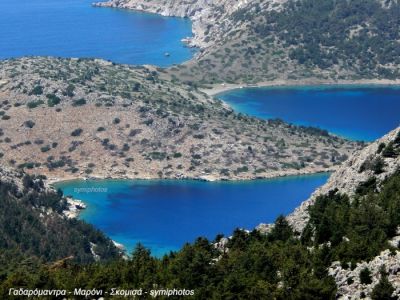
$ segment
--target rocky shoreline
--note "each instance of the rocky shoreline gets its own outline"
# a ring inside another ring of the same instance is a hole
[[[231,1],[227,0],[199,0],[194,2],[184,3],[181,1],[174,0],[170,1],[156,0],[112,0],[105,2],[96,2],[92,4],[95,7],[103,7],[120,8],[158,14],[163,16],[189,18],[192,22],[192,28],[193,36],[184,38],[183,41],[191,47],[195,47],[203,49],[213,45],[216,40],[209,40],[208,38],[211,34],[218,36],[220,29],[216,25],[212,33],[209,32],[210,28],[210,24],[218,24],[221,17],[225,17],[242,8],[248,4],[248,0],[238,1],[235,5],[231,5]],[[217,6],[219,11],[223,11],[222,15],[215,13]]]
[[[237,181],[260,180],[266,180],[270,179],[294,176],[303,176],[327,173],[331,173],[336,172],[337,168],[334,167],[330,168],[322,168],[318,169],[312,168],[308,169],[273,172],[260,176],[256,176],[251,174],[247,177],[231,177],[205,176],[195,177],[182,175],[163,178],[156,176],[148,176],[144,177],[139,175],[130,174],[133,176],[126,175],[122,176],[116,176],[97,174],[93,174],[90,176],[85,176],[81,175],[77,176],[49,177],[46,181],[48,185],[76,180],[145,180],[158,180],[162,179],[167,180],[185,180],[204,181],[208,182],[227,181]],[[42,174],[46,175],[46,171]]]
[[[87,208],[86,204],[83,201],[69,197],[66,197],[66,199],[68,206],[67,210],[66,210],[62,213],[69,219],[73,219],[78,217],[81,211]]]

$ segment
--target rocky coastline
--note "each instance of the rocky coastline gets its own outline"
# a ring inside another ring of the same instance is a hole
[[[219,27],[219,22],[236,11],[248,5],[249,1],[247,0],[236,1],[233,6],[231,0],[202,0],[190,2],[183,2],[179,0],[166,1],[160,0],[113,0],[105,2],[96,2],[92,4],[95,7],[105,7],[129,9],[138,11],[158,14],[164,16],[188,18],[193,22],[192,28],[193,36],[184,38],[183,41],[192,47],[196,47],[204,49],[213,45],[220,34],[222,34],[224,28]],[[212,23],[217,26],[211,26]],[[209,39],[211,35],[213,38]]]
[[[67,208],[64,212],[63,210],[64,217],[65,216],[70,219],[73,219],[78,217],[81,211],[87,208],[86,204],[82,201],[68,196],[66,199],[68,207]]]

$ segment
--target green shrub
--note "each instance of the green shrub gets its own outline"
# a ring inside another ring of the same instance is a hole
[[[384,143],[380,143],[377,150],[377,154],[380,154],[382,151],[386,146],[386,144]]]
[[[152,152],[148,154],[148,157],[153,160],[158,160],[162,161],[163,160],[167,157],[167,153],[163,152]]]
[[[392,295],[395,290],[391,283],[389,282],[388,277],[386,273],[382,271],[381,273],[381,277],[378,283],[373,289],[371,295],[371,299],[374,300],[394,300],[398,299],[397,297],[393,296]]]
[[[132,137],[136,136],[138,134],[142,133],[142,129],[134,129],[130,130],[129,136]]]
[[[37,101],[31,101],[27,103],[27,107],[31,109],[33,109],[45,103],[43,102],[45,101],[39,100]]]
[[[393,158],[397,157],[398,153],[395,148],[393,143],[389,143],[384,149],[382,152],[382,156],[388,158]]]
[[[153,119],[150,119],[146,120],[142,123],[148,126],[151,126],[153,124],[154,120]]]
[[[45,146],[44,146],[40,148],[41,152],[47,152],[52,148],[48,145],[47,145]]]
[[[61,101],[61,99],[57,96],[54,94],[47,94],[46,96],[48,100],[47,103],[49,107],[52,107],[59,104]]]
[[[43,93],[43,87],[39,85],[35,86],[30,92],[29,95],[42,95]]]
[[[246,172],[250,171],[249,170],[247,166],[244,166],[237,168],[235,171],[236,174]]]
[[[75,107],[80,106],[82,106],[86,104],[87,103],[85,99],[83,98],[81,98],[77,100],[74,100],[72,105]]]
[[[24,122],[24,126],[28,128],[33,128],[35,126],[35,122],[31,121],[33,120],[29,120]]]
[[[178,158],[182,157],[182,154],[178,152],[176,153],[174,153],[173,156],[174,158]]]
[[[76,136],[80,136],[83,131],[81,128],[77,128],[79,129],[75,129],[71,134],[71,136],[78,137]]]
[[[71,84],[69,84],[63,94],[66,96],[71,97],[73,97],[75,93],[74,94],[75,89],[75,86]]]

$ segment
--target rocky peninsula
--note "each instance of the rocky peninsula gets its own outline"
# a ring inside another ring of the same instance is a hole
[[[211,97],[190,85],[162,79],[163,72],[152,67],[134,67],[114,64],[100,60],[41,58],[21,58],[23,59],[0,61],[0,79],[3,83],[0,92],[0,159],[2,164],[29,172],[46,175],[51,181],[81,178],[113,178],[148,179],[163,178],[213,180],[251,179],[331,171],[335,169],[357,149],[361,149],[365,144],[343,139],[320,129],[291,125],[278,120],[265,121],[235,113],[222,102]]]

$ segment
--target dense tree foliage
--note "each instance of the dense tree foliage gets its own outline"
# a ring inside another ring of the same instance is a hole
[[[371,299],[374,300],[395,300],[398,298],[392,295],[395,290],[388,280],[388,275],[383,269],[381,272],[381,277],[378,283],[374,288],[371,295]]]
[[[371,259],[389,246],[386,240],[395,234],[395,230],[400,224],[400,174],[396,173],[384,182],[380,188],[376,189],[376,181],[372,180],[364,185],[352,199],[335,191],[323,196],[318,197],[314,206],[310,208],[310,219],[306,228],[301,237],[292,229],[284,217],[279,217],[270,233],[262,234],[256,230],[249,232],[237,229],[224,247],[216,247],[216,242],[220,241],[220,235],[213,242],[201,237],[192,244],[186,244],[180,251],[171,253],[161,258],[155,258],[144,246],[138,245],[128,259],[119,258],[105,262],[98,262],[83,265],[69,260],[53,261],[57,258],[72,254],[64,249],[86,249],[81,235],[70,235],[74,230],[82,233],[87,226],[77,221],[70,222],[68,232],[59,229],[60,225],[56,225],[56,229],[62,236],[63,242],[56,239],[50,240],[55,243],[51,248],[43,248],[55,254],[41,255],[42,259],[50,263],[44,264],[36,259],[38,251],[34,243],[42,238],[26,236],[23,231],[6,233],[7,236],[20,239],[18,247],[12,247],[18,243],[1,244],[2,249],[9,249],[0,256],[1,269],[0,298],[8,293],[10,287],[38,287],[52,289],[65,289],[71,291],[77,288],[90,289],[95,288],[109,291],[113,288],[128,289],[141,288],[146,291],[153,289],[186,289],[195,291],[194,299],[335,299],[337,290],[334,279],[328,275],[327,270],[333,261],[340,260],[344,266]],[[382,272],[381,280],[372,293],[373,299],[391,299],[392,286]],[[370,281],[369,269],[360,274],[364,283]],[[40,187],[40,182],[25,179],[26,185]],[[81,253],[81,261],[88,261],[89,252]],[[3,184],[2,189],[3,198],[11,189]],[[25,219],[31,219],[35,214],[25,212]],[[17,217],[17,223],[10,223],[12,230],[19,226]],[[20,205],[7,202],[14,210]],[[28,251],[21,251],[28,241]],[[141,298],[146,299],[151,297],[144,294]],[[11,227],[3,223],[4,228]],[[12,216],[19,216],[14,211]]]
[[[12,183],[0,181],[0,250],[0,260],[6,261],[5,265],[14,264],[20,261],[25,261],[21,257],[28,257],[33,260],[52,261],[63,258],[73,256],[75,262],[89,263],[94,261],[91,247],[102,258],[107,259],[118,256],[118,252],[109,239],[90,225],[78,220],[68,220],[60,214],[66,207],[66,203],[60,192],[56,192],[45,190],[42,178],[25,175],[22,180],[23,187],[22,191]],[[0,269],[0,274],[9,268]]]
[[[376,184],[374,180],[370,180],[358,188],[358,193],[352,201],[345,195],[341,195],[334,191],[327,195],[318,198],[315,205],[310,210],[310,220],[306,228],[303,233],[302,239],[305,244],[316,246],[325,243],[330,243],[330,255],[332,259],[354,264],[357,261],[370,259],[377,255],[383,249],[388,247],[387,240],[395,235],[397,227],[400,225],[400,175],[397,174],[385,182],[379,193],[376,192]]]

